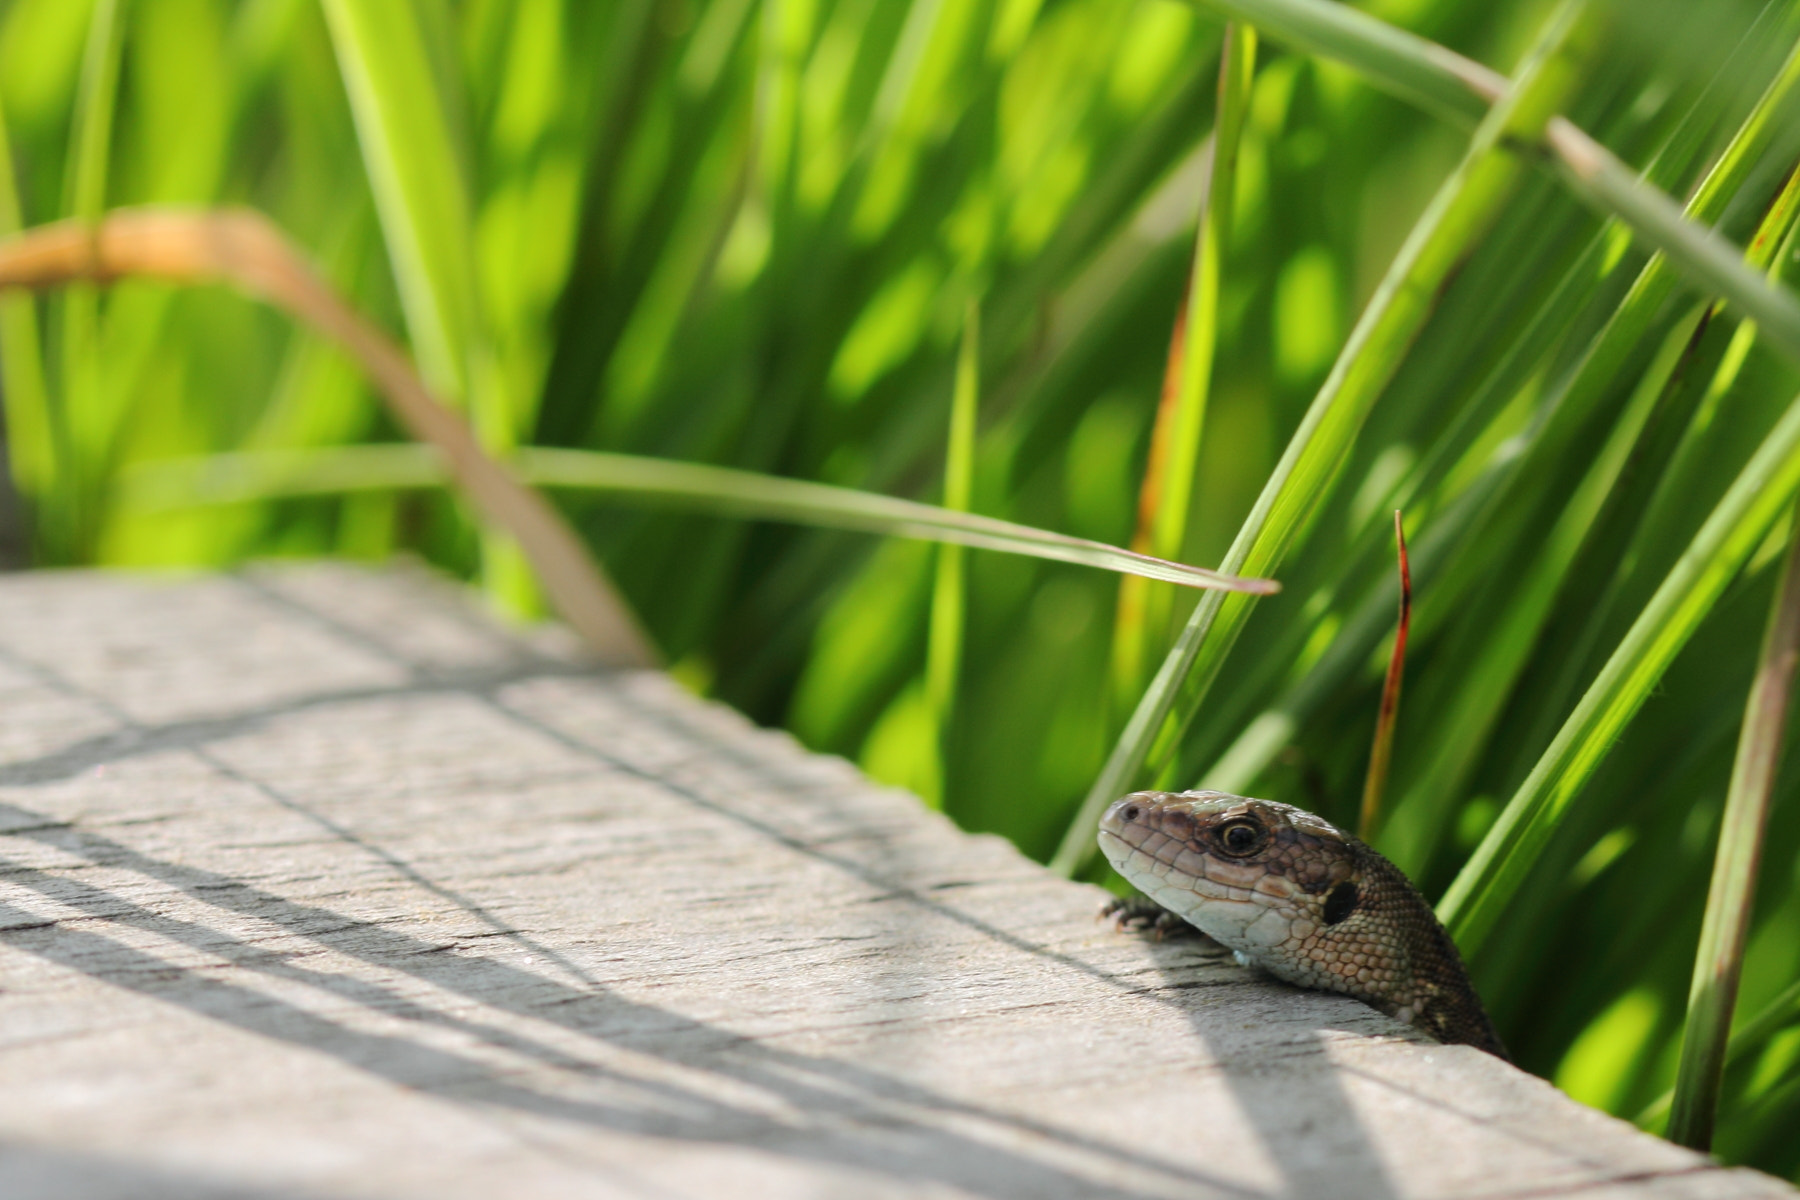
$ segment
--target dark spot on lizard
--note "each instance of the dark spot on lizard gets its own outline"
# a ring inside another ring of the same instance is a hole
[[[1347,919],[1355,910],[1360,899],[1358,886],[1352,881],[1345,881],[1336,887],[1327,895],[1323,909],[1323,920],[1328,925],[1336,925]]]

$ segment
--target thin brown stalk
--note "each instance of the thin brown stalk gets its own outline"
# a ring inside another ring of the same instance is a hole
[[[467,423],[432,396],[399,346],[362,318],[327,285],[280,230],[260,214],[244,209],[200,210],[141,208],[116,210],[96,224],[70,221],[38,227],[0,244],[0,287],[47,288],[81,280],[105,282],[128,276],[153,277],[180,283],[230,282],[307,323],[342,346],[375,382],[397,420],[415,437],[437,449],[456,483],[489,521],[508,531],[525,551],[554,606],[603,661],[620,666],[645,666],[656,661],[649,641],[578,535],[549,503],[481,449]]]
[[[1747,703],[1718,843],[1696,959],[1668,1132],[1669,1140],[1701,1150],[1710,1148],[1745,948],[1749,930],[1771,796],[1780,763],[1796,666],[1800,661],[1800,519],[1797,522]]]
[[[1219,298],[1223,257],[1230,233],[1237,158],[1253,86],[1257,44],[1256,30],[1239,22],[1229,22],[1221,43],[1214,130],[1210,139],[1206,182],[1202,189],[1187,287],[1176,313],[1139,501],[1132,550],[1172,559],[1182,555],[1219,334]],[[1152,589],[1145,580],[1121,580],[1114,635],[1113,697],[1120,706],[1132,706],[1143,685],[1144,661],[1166,644],[1174,599],[1167,589]]]
[[[1400,588],[1398,622],[1386,674],[1363,794],[1359,822],[1359,836],[1366,840],[1373,838],[1388,775],[1402,681],[1411,610],[1411,589],[1409,560],[1400,509],[1394,511],[1394,520]]]
[[[1164,482],[1175,420],[1174,416],[1180,400],[1188,333],[1189,298],[1185,292],[1179,301],[1171,335],[1150,446],[1138,500],[1137,517],[1130,548],[1139,553],[1152,553],[1153,540],[1164,491]],[[1197,262],[1190,270],[1190,276],[1198,267]]]
[[[1158,511],[1161,505],[1175,411],[1179,403],[1187,337],[1188,298],[1185,292],[1177,308],[1144,474],[1139,493],[1136,522],[1129,548],[1135,553],[1152,554]],[[1148,640],[1149,580],[1129,575],[1121,577],[1115,621],[1113,679],[1115,696],[1128,706],[1140,686]]]

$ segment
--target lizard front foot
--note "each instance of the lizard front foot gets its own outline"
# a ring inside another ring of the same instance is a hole
[[[1130,897],[1113,897],[1103,904],[1095,919],[1109,920],[1117,931],[1151,932],[1159,941],[1171,936],[1204,936],[1201,932],[1175,913],[1142,894]]]

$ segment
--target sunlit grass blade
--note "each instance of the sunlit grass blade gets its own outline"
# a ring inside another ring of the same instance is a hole
[[[1561,729],[1456,878],[1440,903],[1440,915],[1470,953],[1481,943],[1529,869],[1532,849],[1551,835],[1561,815],[1660,676],[1774,518],[1762,487],[1782,488],[1795,468],[1781,459],[1800,450],[1800,434],[1794,431],[1800,408],[1798,399],[1770,432],[1666,577]],[[1775,247],[1790,245],[1800,204],[1800,171],[1791,174],[1763,217],[1748,255],[1749,264],[1778,279],[1783,262]],[[1658,263],[1653,259],[1633,289],[1636,296]],[[1748,548],[1742,542],[1757,530]]]
[[[91,222],[98,220],[105,205],[120,62],[126,0],[95,0],[90,15],[67,172],[64,181],[64,208],[72,217]]]
[[[504,454],[516,440],[515,423],[495,360],[476,285],[472,206],[438,79],[432,68],[419,15],[411,6],[376,0],[329,0],[324,4],[421,375],[434,392],[468,408],[477,436],[488,450]],[[533,587],[515,546],[501,530],[484,532],[482,574],[490,593],[504,606],[526,614],[535,608]]]
[[[1201,777],[1201,788],[1234,792],[1243,792],[1289,743],[1302,721],[1311,716],[1322,700],[1365,662],[1392,620],[1392,610],[1386,594],[1371,592],[1344,622],[1332,644],[1316,665],[1283,691],[1276,701],[1251,720]],[[1439,513],[1409,553],[1409,565],[1425,573],[1426,565],[1442,560],[1468,532],[1484,504],[1507,478],[1516,452],[1508,451],[1457,502]]]
[[[1438,906],[1440,915],[1466,953],[1478,951],[1532,866],[1536,856],[1624,726],[1653,691],[1664,670],[1800,489],[1800,401],[1797,397],[1752,457],[1637,619],[1531,773],[1506,806]]]
[[[1197,588],[1267,595],[1280,591],[1275,580],[1241,577],[1163,560],[1084,539],[970,513],[957,513],[920,503],[838,487],[723,468],[584,451],[532,448],[520,450],[521,466],[538,486],[659,494],[674,500],[689,498],[715,512],[809,522],[826,527],[912,537],[1132,573]]]
[[[1197,7],[1212,10],[1271,34],[1287,46],[1341,61],[1392,93],[1419,103],[1440,114],[1471,124],[1481,120],[1493,96],[1505,87],[1504,77],[1445,48],[1349,6],[1320,0],[1191,0]]]
[[[1238,151],[1254,78],[1256,35],[1253,29],[1235,25],[1228,27],[1221,49],[1217,113],[1211,169],[1198,224],[1180,350],[1172,355],[1176,386],[1175,404],[1159,414],[1160,456],[1156,467],[1161,477],[1158,497],[1152,513],[1147,552],[1166,559],[1179,556],[1186,535],[1202,434],[1204,429],[1219,334],[1222,260],[1230,235]]]
[[[1792,538],[1748,701],[1727,797],[1695,964],[1668,1136],[1677,1143],[1703,1150],[1710,1148],[1726,1051],[1752,913],[1769,809],[1786,733],[1796,659],[1800,659],[1800,530]]]
[[[316,448],[251,451],[145,461],[133,464],[121,474],[118,501],[122,508],[149,514],[198,507],[257,503],[271,500],[441,488],[452,484],[452,476],[440,457],[428,444],[400,442]]]
[[[1397,718],[1412,606],[1411,574],[1401,512],[1395,509],[1394,523],[1399,579],[1399,606],[1394,641],[1385,676],[1377,722],[1362,797],[1357,835],[1370,841],[1379,820],[1382,796],[1385,790]]]
[[[1219,330],[1219,296],[1223,254],[1229,239],[1239,146],[1254,79],[1257,37],[1250,27],[1228,24],[1220,52],[1218,95],[1208,175],[1202,194],[1187,292],[1178,311],[1139,500],[1138,522],[1131,548],[1169,560],[1181,557],[1212,380]],[[1121,581],[1115,619],[1112,672],[1113,700],[1122,709],[1133,701],[1143,684],[1143,665],[1152,645],[1161,651],[1173,599],[1165,589],[1150,588],[1141,577],[1128,576]]]
[[[1619,217],[1656,249],[1667,254],[1695,285],[1719,293],[1763,324],[1774,346],[1800,364],[1800,299],[1743,267],[1741,250],[1716,233],[1683,217],[1680,205],[1641,180],[1603,146],[1566,119],[1555,118],[1534,131],[1554,154],[1561,175],[1575,191],[1605,214]],[[1426,100],[1434,109],[1466,115],[1499,96],[1504,82],[1496,73],[1443,47],[1343,5],[1323,0],[1196,0],[1203,5],[1256,24],[1292,45],[1345,62],[1388,90]],[[1473,110],[1463,95],[1476,100]]]
[[[630,455],[546,447],[520,447],[512,460],[521,478],[539,487],[630,497],[656,506],[925,540],[1135,574],[1190,587],[1272,594],[1280,589],[1274,580],[1237,578],[1050,531],[893,497],[729,468]],[[427,486],[447,482],[448,474],[428,447],[404,445],[226,455],[144,464],[134,470],[128,492],[134,504],[147,509],[246,502],[281,497]]]
[[[1800,1022],[1800,980],[1796,980],[1766,1004],[1750,1019],[1736,1023],[1730,1031],[1721,1066],[1730,1067],[1741,1061],[1745,1056],[1763,1048],[1772,1036]],[[1664,1127],[1669,1118],[1676,1091],[1671,1087],[1632,1119],[1640,1126],[1655,1131]]]
[[[470,218],[468,190],[460,170],[420,27],[410,6],[358,0],[325,0],[324,7],[349,99],[420,374],[433,391],[460,404],[468,399],[469,342],[476,325],[473,267],[469,256]]]
[[[100,473],[118,427],[106,399],[101,358],[98,353],[101,318],[97,286],[82,281],[66,291],[54,305],[60,354],[59,390],[70,452],[67,465],[74,477],[65,498],[62,529],[51,526],[48,532],[63,534],[63,540],[46,545],[55,560],[80,555],[92,538]],[[106,201],[122,40],[121,0],[96,0],[91,13],[64,179],[63,212],[91,225],[99,220]]]
[[[1459,735],[1427,750],[1425,767],[1394,811],[1417,812],[1461,791],[1474,760],[1486,742],[1546,623],[1553,619],[1561,589],[1640,443],[1640,438],[1692,348],[1695,335],[1705,318],[1707,306],[1699,303],[1673,325],[1580,478],[1571,482],[1570,495],[1515,587],[1515,597],[1482,643],[1474,661],[1459,665],[1468,682],[1455,696],[1444,725]],[[1408,823],[1381,847],[1404,869],[1420,870],[1442,828],[1422,819]],[[1582,374],[1597,387],[1604,381],[1588,376],[1585,366]],[[1587,399],[1572,392],[1568,399]]]
[[[380,387],[401,425],[436,449],[462,491],[484,514],[518,540],[563,616],[598,654],[621,664],[643,665],[656,659],[631,613],[572,529],[543,498],[525,487],[482,449],[465,422],[432,397],[401,350],[354,312],[319,278],[272,224],[248,211],[202,212],[144,208],[114,212],[95,228],[78,221],[42,227],[0,244],[0,286],[49,287],[75,280],[141,275],[188,283],[229,280],[280,307],[339,342]]]
[[[32,296],[11,294],[0,296],[0,390],[4,393],[8,463],[14,485],[40,509],[40,520],[56,505],[63,480],[62,454],[44,368],[38,313]],[[0,110],[0,238],[20,232],[23,221],[12,143],[4,113]]]
[[[942,808],[947,736],[954,720],[966,614],[965,547],[948,543],[937,547],[926,661],[926,698],[932,717],[938,761],[937,793],[923,798]],[[956,371],[945,466],[944,509],[967,513],[972,502],[975,440],[980,390],[979,367],[980,341],[979,307],[974,299],[969,300]]]
[[[1628,332],[1617,316],[1606,324],[1604,336],[1616,349],[1603,366],[1596,348],[1582,358],[1579,373],[1565,368],[1563,377],[1587,380],[1585,387],[1565,382],[1535,402],[1535,413],[1515,435],[1489,439],[1481,458],[1468,464],[1468,475],[1456,468],[1425,494],[1431,516],[1408,556],[1421,579],[1428,579],[1461,556],[1495,515],[1510,508],[1507,500],[1533,456],[1567,424],[1578,425],[1625,359],[1622,353],[1649,323],[1653,308],[1640,306],[1641,323]],[[1199,772],[1202,788],[1242,793],[1276,760],[1305,720],[1364,666],[1391,625],[1391,606],[1385,591],[1370,589],[1342,621],[1325,652],[1256,716],[1243,722],[1232,743]],[[1532,319],[1537,334],[1527,334],[1527,343],[1556,344],[1558,331],[1577,315],[1594,288],[1618,266],[1599,257],[1606,243],[1598,237],[1558,287],[1559,296]],[[1481,388],[1518,398],[1535,388],[1526,360],[1510,352]]]
[[[1576,139],[1565,121],[1551,131],[1551,145],[1560,149],[1566,176],[1580,183],[1578,190],[1603,213],[1618,216],[1667,257],[1692,285],[1724,298],[1756,322],[1764,337],[1791,362],[1800,364],[1800,299],[1747,264],[1743,250],[1711,230],[1684,217],[1679,206],[1610,156],[1593,153],[1593,144]]]
[[[1641,428],[1687,356],[1711,306],[1703,302],[1690,308],[1665,334],[1662,349],[1638,381],[1635,392],[1614,422],[1606,444],[1591,460],[1583,481],[1571,484],[1571,498],[1530,563],[1518,596],[1489,636],[1483,637],[1477,659],[1464,668],[1469,684],[1457,691],[1447,726],[1459,732],[1430,749],[1427,765],[1400,803],[1410,811],[1438,805],[1443,797],[1460,794],[1467,776],[1546,622],[1555,614],[1554,601],[1582,545],[1628,461]],[[1598,403],[1616,387],[1631,358],[1680,282],[1666,255],[1653,254],[1556,398],[1560,430],[1576,430]],[[1687,213],[1697,221],[1714,220],[1742,184],[1771,135],[1772,122],[1800,89],[1800,51],[1792,55],[1691,196]],[[1398,824],[1381,848],[1405,869],[1422,869],[1442,828],[1419,819]],[[1747,256],[1756,267],[1766,266],[1775,244],[1794,216],[1796,178],[1791,178],[1761,220]]]
[[[1462,163],[1442,185],[1387,272],[1225,558],[1221,571],[1259,573],[1276,571],[1309,516],[1334,481],[1363,422],[1430,313],[1441,284],[1491,222],[1527,167],[1510,146],[1514,140],[1532,141],[1576,85],[1576,62],[1592,30],[1578,2],[1559,5],[1522,68],[1516,86],[1483,120]],[[1129,788],[1146,759],[1164,760],[1199,706],[1250,612],[1247,602],[1204,597],[1145,694],[1066,833],[1051,865],[1065,874],[1074,874],[1094,855],[1093,825],[1106,804]]]

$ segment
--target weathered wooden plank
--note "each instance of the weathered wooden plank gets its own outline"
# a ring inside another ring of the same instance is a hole
[[[1793,1191],[1754,1172],[1724,1170],[1568,1101],[1548,1086],[1471,1049],[1435,1047],[1357,1003],[1259,980],[1192,942],[1154,944],[1095,923],[1096,890],[1059,881],[994,839],[965,836],[912,801],[648,674],[584,674],[554,636],[526,642],[469,613],[451,589],[420,574],[316,566],[187,579],[41,573],[0,579],[0,1195],[11,1196],[885,1196],[1778,1197]]]

